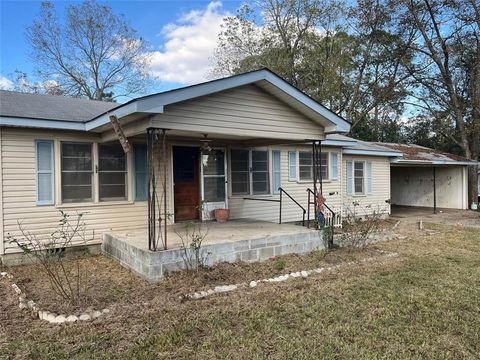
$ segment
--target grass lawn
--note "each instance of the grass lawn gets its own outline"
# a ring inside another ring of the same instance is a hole
[[[107,303],[112,311],[105,319],[87,323],[62,326],[55,326],[30,318],[19,310],[11,289],[4,282],[0,282],[0,358],[132,358],[153,359],[162,358],[243,359],[258,358],[281,359],[351,358],[412,359],[478,359],[480,352],[480,231],[446,226],[434,226],[435,233],[419,234],[407,239],[376,244],[375,248],[400,253],[398,257],[377,263],[371,262],[342,267],[338,272],[331,272],[276,284],[266,284],[244,291],[218,295],[195,301],[179,301],[180,292],[235,280],[249,281],[269,272],[277,273],[275,260],[255,265],[225,265],[193,278],[185,273],[173,275],[160,284],[152,285],[143,282],[110,260],[98,257],[92,259],[91,276],[103,286],[102,304]],[[284,273],[303,264],[305,269],[370,256],[359,252],[352,253],[343,249],[334,251],[323,258],[316,253],[306,257],[286,257]],[[28,268],[9,269],[29,292]]]

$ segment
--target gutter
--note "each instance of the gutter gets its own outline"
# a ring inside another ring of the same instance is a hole
[[[476,161],[467,161],[445,160],[437,160],[433,161],[423,160],[409,160],[395,159],[391,161],[392,164],[407,165],[447,165],[456,166],[454,165],[461,166],[471,166],[480,164],[480,162]]]
[[[38,128],[57,129],[66,130],[87,131],[85,123],[81,122],[68,121],[56,120],[50,120],[30,118],[25,118],[5,117],[1,116],[0,119],[0,126],[28,127],[31,128]]]

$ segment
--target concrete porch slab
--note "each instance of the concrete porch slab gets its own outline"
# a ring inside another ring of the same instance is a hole
[[[202,246],[202,255],[206,258],[205,262],[209,267],[220,262],[233,262],[238,260],[249,262],[261,261],[275,256],[293,253],[304,253],[318,249],[324,249],[323,234],[322,232],[295,225],[264,222],[249,220],[234,220],[223,224],[212,222],[202,224],[204,231],[208,231]],[[149,281],[156,282],[162,279],[167,273],[185,268],[184,251],[180,234],[184,233],[186,224],[176,224],[168,227],[167,232],[167,250],[152,251],[148,250],[148,236],[146,230],[107,233],[103,235],[102,249],[103,253],[117,260],[124,266],[132,270]]]

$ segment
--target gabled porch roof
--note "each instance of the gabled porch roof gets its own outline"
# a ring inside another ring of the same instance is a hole
[[[110,122],[109,117],[114,115],[120,118],[130,116],[136,113],[145,114],[164,114],[164,108],[169,105],[228,90],[251,84],[258,86],[266,92],[274,96],[317,123],[325,129],[325,133],[348,132],[351,124],[346,120],[328,109],[268,69],[258,70],[198,84],[151,95],[132,100],[106,112],[92,119],[86,123],[86,130],[102,132]]]

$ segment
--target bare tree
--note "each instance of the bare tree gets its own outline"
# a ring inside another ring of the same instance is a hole
[[[144,91],[148,83],[147,69],[149,60],[144,42],[128,24],[123,16],[114,14],[109,6],[98,3],[94,0],[87,0],[79,4],[72,4],[67,7],[65,20],[61,21],[56,14],[53,2],[43,2],[39,16],[27,30],[27,38],[32,47],[32,54],[39,74],[44,80],[55,81],[66,95],[86,97],[90,99],[102,100],[120,96],[126,96]]]
[[[409,45],[414,54],[414,60],[411,65],[405,64],[411,78],[412,97],[416,100],[414,104],[430,115],[439,124],[437,128],[455,128],[452,132],[443,132],[460,148],[467,159],[477,160],[480,155],[480,17],[480,6],[477,0],[403,0],[400,6],[404,9],[401,18],[403,29],[414,29],[416,37]],[[477,178],[476,169],[472,166],[469,170],[469,201],[477,201]]]

